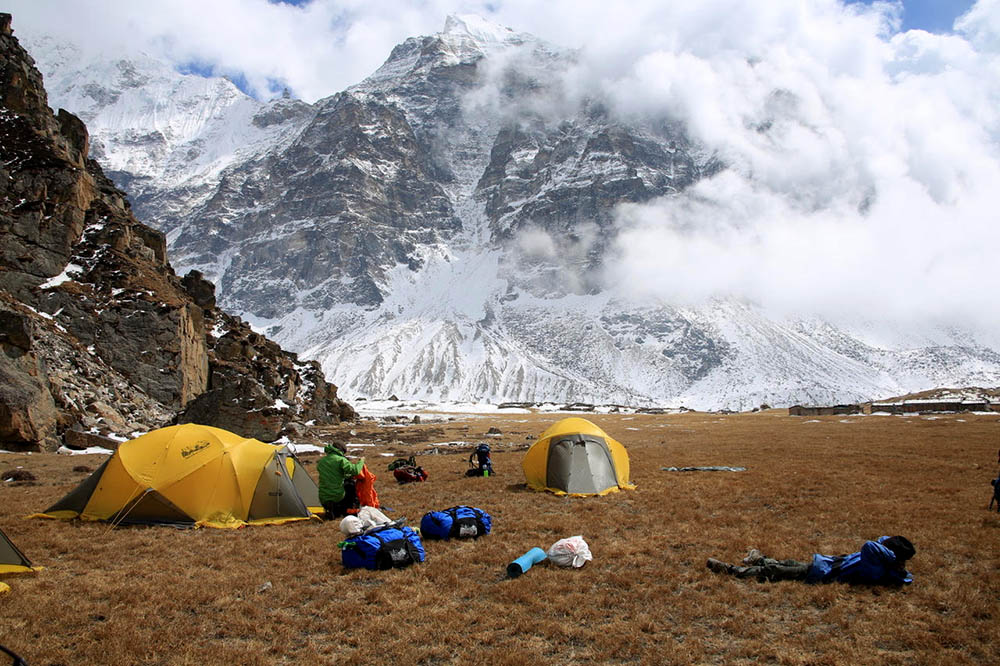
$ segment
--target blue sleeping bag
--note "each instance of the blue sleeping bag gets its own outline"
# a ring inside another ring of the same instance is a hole
[[[435,538],[447,540],[451,538],[477,538],[487,534],[491,531],[492,523],[491,515],[481,509],[467,506],[457,506],[441,511],[433,511],[425,514],[421,520],[420,526],[421,534],[429,538]]]
[[[405,567],[416,562],[424,562],[425,552],[419,535],[410,527],[403,525],[387,525],[347,539],[342,545],[342,564],[348,568],[365,568],[373,570],[380,570]]]

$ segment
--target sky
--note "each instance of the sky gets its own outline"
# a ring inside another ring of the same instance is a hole
[[[176,0],[172,2],[7,0],[15,32],[61,34],[95,51],[122,53],[142,49],[188,71],[229,75],[263,98],[287,88],[310,103],[357,82],[375,70],[403,39],[440,32],[449,13],[473,13],[563,47],[580,49],[578,62],[560,83],[569,94],[601,97],[622,117],[682,119],[694,139],[730,167],[679,196],[620,208],[618,258],[603,279],[673,302],[697,304],[721,295],[736,295],[780,312],[815,308],[818,314],[973,324],[992,332],[1000,345],[1000,307],[992,306],[1000,235],[996,211],[1000,210],[1000,0],[957,1],[731,0],[606,2],[601,0],[379,0],[313,0],[304,4],[255,0]]]
[[[7,0],[5,9],[14,15],[14,31],[65,34],[78,43],[107,51],[138,49],[170,59],[185,71],[221,74],[236,79],[245,90],[260,98],[277,96],[287,86],[294,95],[312,103],[363,79],[381,64],[394,46],[409,37],[440,32],[449,13],[475,13],[520,32],[528,32],[562,46],[575,47],[591,44],[612,48],[632,42],[635,33],[641,33],[638,43],[647,45],[671,33],[663,21],[690,20],[696,30],[714,30],[709,23],[717,21],[722,28],[752,31],[772,19],[795,21],[810,14],[829,16],[854,10],[880,14],[896,30],[920,29],[942,34],[951,33],[955,20],[972,8],[971,0],[910,0],[891,2],[876,0],[775,0],[766,4],[745,0],[711,0],[695,3],[638,0],[626,3],[609,3],[596,0],[553,0],[542,5],[531,0],[257,0],[175,0],[171,2],[137,3],[131,0],[92,0],[70,3],[63,0]],[[750,18],[746,26],[735,22],[740,15]],[[813,7],[812,12],[794,7]]]
[[[904,0],[901,16],[901,30],[918,29],[938,33],[952,31],[955,19],[969,10],[974,3],[973,0]],[[851,2],[871,5],[874,0],[853,0]]]

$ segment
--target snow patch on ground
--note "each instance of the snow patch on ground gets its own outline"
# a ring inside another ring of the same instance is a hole
[[[60,274],[51,278],[39,286],[40,289],[48,289],[53,288],[73,279],[75,275],[78,275],[83,272],[83,268],[77,264],[69,263]]]
[[[112,455],[115,451],[101,447],[95,446],[80,450],[69,448],[65,446],[61,446],[57,449],[56,453],[64,455]]]

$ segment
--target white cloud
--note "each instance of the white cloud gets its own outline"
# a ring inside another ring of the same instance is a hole
[[[551,260],[555,258],[557,251],[556,244],[550,234],[541,229],[532,228],[520,233],[517,238],[518,249],[526,258],[534,260]]]
[[[1000,231],[1000,70],[1000,0],[979,0],[956,24],[955,34],[899,33],[901,3],[844,4],[839,0],[702,0],[695,2],[564,0],[422,0],[316,0],[302,9],[255,0],[154,3],[104,0],[79,3],[8,0],[16,30],[56,32],[106,48],[125,42],[184,62],[195,60],[245,75],[261,91],[271,78],[283,81],[308,101],[334,93],[372,73],[404,38],[440,31],[447,13],[475,13],[565,47],[580,49],[578,66],[566,76],[562,90],[571,103],[577,94],[603,96],[621,115],[668,116],[685,120],[693,137],[722,158],[731,168],[679,197],[621,208],[620,260],[607,277],[680,303],[731,293],[777,308],[971,320],[998,329],[1000,308],[989,306]],[[533,252],[546,252],[546,239],[536,235],[521,238]],[[477,103],[492,102],[485,92]]]
[[[696,137],[718,152],[732,168],[681,196],[621,209],[620,260],[609,277],[621,285],[646,285],[650,292],[676,302],[694,302],[721,295],[737,295],[765,305],[797,312],[971,322],[997,330],[1000,311],[984,302],[1000,238],[995,212],[1000,206],[1000,85],[994,28],[1000,6],[995,0],[978,3],[958,25],[975,39],[921,32],[887,35],[877,12],[857,16],[824,2],[817,12],[789,9],[780,24],[797,28],[781,41],[745,39],[746,51],[697,55],[689,51],[650,52],[605,87],[625,111],[656,114],[658,108],[685,119]],[[840,43],[856,55],[850,64]]]
[[[979,0],[966,14],[958,19],[955,27],[965,35],[980,50],[996,53],[1000,52],[1000,0]]]
[[[902,321],[965,322],[996,326],[996,309],[989,305],[990,265],[1000,237],[989,211],[995,200],[970,201],[961,206],[940,206],[915,183],[902,181],[883,192],[866,216],[838,203],[819,210],[803,210],[789,197],[728,171],[696,185],[685,196],[649,204],[622,206],[621,220],[629,229],[621,239],[622,259],[613,270],[616,281],[627,281],[630,291],[639,290],[677,304],[692,304],[735,294],[782,313],[818,313],[835,319],[861,316]]]
[[[446,11],[435,11],[436,2],[416,3],[399,0],[318,0],[302,7],[270,3],[265,0],[176,0],[172,2],[135,2],[131,0],[89,0],[85,2],[63,2],[56,0],[10,0],[5,10],[13,14],[15,34],[45,33],[62,37],[94,50],[115,51],[141,50],[180,64],[194,61],[206,65],[214,65],[219,73],[244,75],[261,96],[268,96],[268,80],[281,80],[308,102],[329,95],[363,79],[383,62],[394,45],[412,36],[432,33],[441,29]]]
[[[524,278],[530,274],[528,282],[534,284],[530,288],[541,293],[585,293],[600,285],[601,277],[590,267],[592,249],[600,239],[600,231],[594,223],[585,222],[574,226],[571,234],[555,235],[541,228],[530,226],[517,232],[511,242],[516,262],[508,268],[518,273],[518,282],[523,284]]]

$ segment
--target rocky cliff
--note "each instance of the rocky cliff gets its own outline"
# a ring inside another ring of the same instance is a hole
[[[226,428],[245,435],[272,441],[297,423],[328,423],[354,417],[351,407],[339,399],[315,362],[303,362],[215,305],[215,288],[195,270],[180,278],[168,262],[165,235],[136,221],[129,202],[88,155],[90,138],[84,124],[68,111],[51,112],[40,73],[12,33],[10,14],[0,14],[0,351],[0,446],[20,449],[55,448],[68,430],[122,436],[179,421],[195,421]]]

